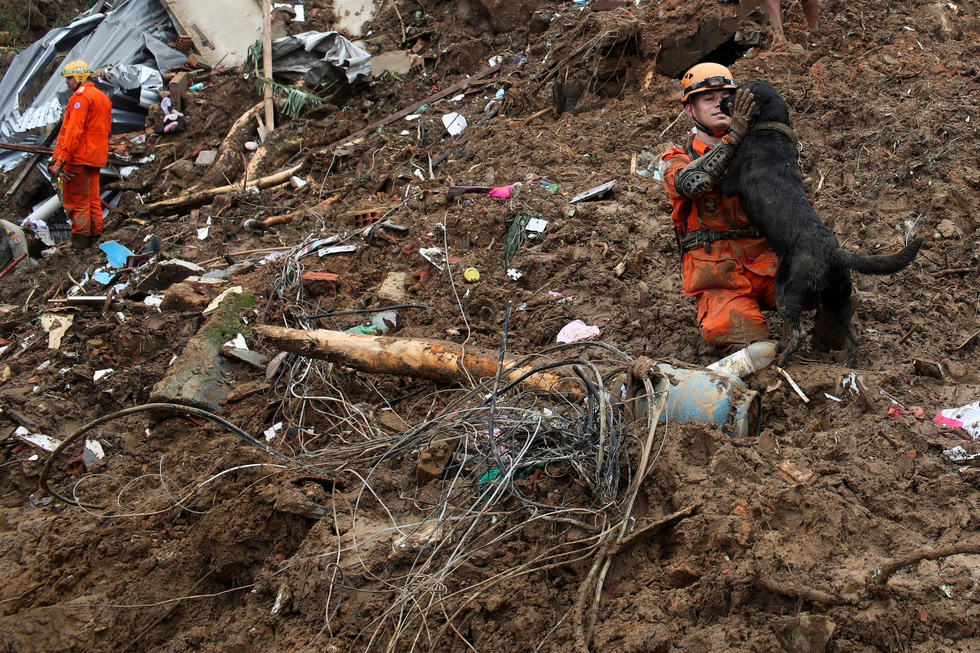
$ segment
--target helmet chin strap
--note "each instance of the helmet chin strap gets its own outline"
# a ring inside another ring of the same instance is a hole
[[[711,137],[716,138],[721,138],[730,131],[727,129],[723,131],[714,131],[707,128],[695,119],[694,122],[696,127],[699,131],[703,132]]]

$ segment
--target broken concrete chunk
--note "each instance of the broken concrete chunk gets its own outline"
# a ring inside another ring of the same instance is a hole
[[[222,354],[229,358],[235,359],[247,363],[264,372],[268,363],[269,359],[266,355],[243,348],[235,347],[223,346],[221,350]]]
[[[174,403],[194,406],[213,412],[217,412],[223,400],[232,389],[227,376],[234,370],[233,364],[221,355],[221,346],[233,334],[240,333],[242,326],[240,311],[254,301],[251,296],[243,295],[241,300],[223,302],[217,306],[211,317],[188,342],[186,347],[164,376],[152,389],[150,395],[150,402]]]
[[[404,272],[390,272],[385,278],[381,284],[376,294],[379,301],[392,304],[399,304],[404,303],[406,298],[405,287],[408,277],[408,273]]]
[[[398,75],[405,75],[413,68],[422,65],[422,57],[412,53],[407,50],[397,50],[380,54],[371,58],[372,73],[374,77],[380,77],[383,73],[388,72]]]
[[[244,289],[240,286],[235,286],[226,290],[212,300],[203,311],[204,316],[210,315],[216,311],[220,307],[222,303],[229,295],[236,294],[242,294]]]
[[[164,290],[173,284],[181,282],[194,275],[202,275],[206,273],[205,269],[194,263],[177,259],[160,261],[147,276],[143,278],[137,285],[138,290],[144,292],[151,292],[155,290]]]
[[[204,150],[199,153],[197,158],[195,161],[195,165],[202,166],[209,166],[213,164],[217,157],[217,151],[213,150]]]
[[[200,310],[207,306],[211,300],[208,295],[198,292],[190,283],[174,283],[168,288],[160,305],[160,311],[171,311],[180,312]]]

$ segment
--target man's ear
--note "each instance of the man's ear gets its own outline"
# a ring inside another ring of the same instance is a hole
[[[693,113],[693,109],[691,103],[687,102],[685,103],[684,104],[684,111],[687,115],[689,118],[694,119]]]

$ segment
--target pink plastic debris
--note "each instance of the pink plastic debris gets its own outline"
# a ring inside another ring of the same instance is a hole
[[[508,185],[510,186],[505,186],[494,188],[488,193],[489,196],[497,198],[507,199],[511,197],[511,192],[515,185]]]
[[[560,343],[570,343],[591,340],[597,338],[600,334],[600,329],[596,326],[588,325],[581,320],[574,320],[562,328],[559,332],[556,339]]]

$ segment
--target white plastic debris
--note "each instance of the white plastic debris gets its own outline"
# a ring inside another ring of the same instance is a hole
[[[942,452],[943,456],[947,458],[950,462],[963,463],[974,461],[980,459],[980,453],[969,454],[963,446],[956,446]]]
[[[440,270],[445,270],[445,257],[443,248],[433,247],[431,248],[422,248],[419,250],[419,254],[433,265]]]
[[[207,239],[209,235],[209,231],[212,221],[210,217],[207,220],[205,227],[197,229],[197,237],[199,240],[203,240]]]
[[[248,346],[243,334],[237,333],[234,339],[228,341],[224,343],[223,347],[231,347],[231,348],[248,350]]]
[[[443,123],[450,135],[456,136],[463,132],[468,125],[466,118],[457,112],[452,112],[442,116]]]
[[[91,467],[101,461],[105,456],[104,450],[100,442],[96,440],[85,440],[85,447],[82,453],[82,461],[86,467]]]
[[[530,232],[540,233],[544,232],[548,225],[548,221],[543,219],[537,218],[533,218],[528,221],[526,226],[526,230]]]
[[[267,429],[263,433],[267,441],[270,441],[276,437],[278,431],[282,429],[283,423],[281,422],[277,422],[272,426]]]
[[[509,268],[506,272],[507,276],[513,280],[519,280],[524,274],[514,268]]]
[[[33,445],[45,451],[50,452],[54,451],[62,442],[41,433],[31,433],[26,427],[20,426],[13,432],[13,436],[23,441]]]
[[[94,372],[93,379],[94,382],[98,382],[99,380],[112,373],[115,370],[112,368],[108,368],[106,369],[98,370]]]

